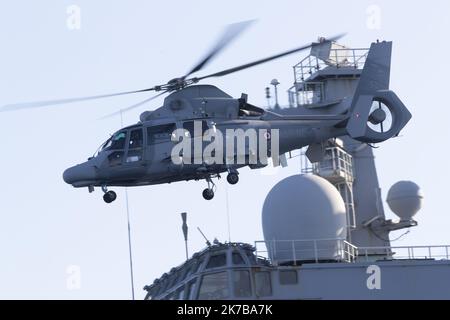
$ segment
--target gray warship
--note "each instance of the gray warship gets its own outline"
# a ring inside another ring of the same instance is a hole
[[[348,138],[330,140],[326,143],[299,151],[300,166],[299,175],[292,176],[276,184],[265,199],[262,215],[263,240],[252,243],[208,243],[206,248],[144,287],[146,300],[206,300],[210,299],[257,300],[336,299],[340,300],[379,299],[450,299],[450,245],[430,246],[392,246],[390,232],[415,227],[419,224],[413,219],[422,206],[423,194],[418,185],[410,181],[400,181],[390,188],[386,201],[390,208],[398,217],[398,221],[386,220],[376,168],[373,146]],[[321,111],[324,115],[337,113],[334,107],[345,98],[354,94],[369,52],[380,43],[373,43],[371,49],[352,49],[334,42],[324,49],[317,50],[313,48],[308,56],[294,66],[295,83],[289,91],[289,107],[275,106],[276,112],[286,115]],[[381,102],[373,104],[373,109],[383,109],[387,114],[386,122],[372,124],[373,131],[385,132],[393,121],[388,107]],[[391,57],[387,56],[385,67],[390,68]],[[286,158],[295,156],[289,153]]]

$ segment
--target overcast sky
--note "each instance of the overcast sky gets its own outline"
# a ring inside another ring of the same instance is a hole
[[[448,209],[449,153],[448,148],[450,109],[448,103],[449,46],[448,39],[450,3],[446,1],[429,1],[420,4],[409,1],[181,1],[50,1],[18,1],[0,2],[0,104],[71,97],[147,88],[184,74],[200,59],[227,23],[258,18],[257,23],[227,49],[204,70],[205,74],[247,62],[308,43],[322,36],[348,32],[342,43],[355,47],[367,47],[377,39],[394,41],[391,87],[402,99],[414,116],[400,137],[384,143],[375,153],[384,200],[390,186],[398,180],[413,180],[422,187],[426,197],[425,207],[418,215],[419,226],[395,245],[449,244],[450,213]],[[104,204],[100,189],[91,195],[84,189],[75,189],[63,182],[62,173],[65,168],[86,160],[109,135],[120,128],[120,117],[97,121],[102,116],[145,99],[146,94],[0,114],[1,153],[0,161],[0,298],[129,299],[130,295],[127,232],[124,189],[116,188],[118,200],[110,205]],[[144,298],[143,286],[184,261],[184,250],[180,212],[188,212],[191,254],[205,247],[204,240],[195,228],[200,227],[210,239],[228,240],[226,197],[228,193],[232,240],[252,243],[262,239],[261,208],[266,194],[277,181],[300,171],[298,159],[293,159],[288,168],[275,172],[242,170],[238,186],[228,186],[222,179],[213,202],[204,201],[200,192],[206,187],[203,181],[129,189],[136,297]],[[307,53],[302,53],[210,82],[237,98],[244,91],[252,104],[265,107],[264,89],[274,77],[281,81],[280,101],[287,104],[286,91],[293,83],[292,67]],[[123,116],[125,125],[137,122],[140,112],[161,106],[161,99]],[[75,29],[67,10],[70,4],[81,10],[80,29]],[[71,276],[79,274],[80,286],[71,286]],[[385,206],[390,219],[394,217]]]

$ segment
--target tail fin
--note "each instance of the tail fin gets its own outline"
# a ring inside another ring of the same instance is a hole
[[[392,42],[380,42],[372,44],[367,57],[366,62],[353,98],[350,110],[350,117],[346,127],[349,136],[360,141],[370,143],[376,143],[384,141],[398,134],[410,120],[412,116],[411,114],[395,93],[389,90],[391,60],[392,46]],[[390,129],[385,132],[378,132],[371,129],[368,125],[372,107],[374,101],[378,101],[386,106],[392,115],[392,123]]]

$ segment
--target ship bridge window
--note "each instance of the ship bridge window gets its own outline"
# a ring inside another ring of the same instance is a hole
[[[167,287],[168,289],[172,287],[176,282],[176,276],[175,274],[173,275],[168,279],[168,283]]]
[[[226,271],[222,272],[204,275],[202,278],[201,283],[199,290],[198,299],[201,300],[215,300],[224,299],[229,297],[228,280],[228,275]]]
[[[159,286],[156,286],[152,293],[152,296],[155,297],[159,296],[163,291],[161,285],[157,285]]]
[[[186,287],[185,294],[186,294],[185,299],[189,300],[194,299],[194,295],[195,285],[196,280],[193,280],[189,282]]]
[[[267,297],[272,295],[272,291],[271,282],[270,272],[262,271],[264,272],[257,272],[253,275],[255,275],[255,286],[256,296],[259,297]]]
[[[177,298],[177,292],[173,292],[169,294],[162,300],[177,300],[178,296]]]
[[[200,261],[195,261],[190,264],[191,265],[187,267],[185,275],[184,275],[182,280],[186,279],[197,273],[200,269],[203,261],[202,260]]]
[[[182,281],[188,276],[189,272],[192,267],[193,266],[185,266],[181,272],[179,280]]]
[[[295,270],[282,270],[284,271],[279,271],[279,280],[281,285],[290,285],[297,284],[298,282],[297,271]]]
[[[250,297],[252,294],[250,278],[249,271],[234,271],[233,275],[234,295],[237,297]]]
[[[184,298],[184,287],[179,288],[176,292],[176,298],[174,299],[179,300],[183,300]]]
[[[224,253],[220,254],[214,255],[213,254],[210,258],[206,267],[206,269],[216,268],[221,267],[226,265],[226,254]]]
[[[247,256],[251,264],[256,264],[256,258],[254,254],[252,253],[254,252],[247,252]]]
[[[234,265],[244,265],[245,263],[245,261],[244,260],[239,252],[233,252],[232,255],[232,261]]]
[[[201,260],[199,260],[195,266],[195,268],[193,268],[193,271],[194,273],[198,273],[200,271],[204,261],[202,258]]]

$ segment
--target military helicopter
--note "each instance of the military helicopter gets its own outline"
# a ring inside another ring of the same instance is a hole
[[[264,134],[257,136],[259,140],[271,141],[277,132],[277,151],[269,147],[268,154],[273,157],[307,146],[309,159],[314,162],[320,160],[322,143],[332,138],[348,135],[354,139],[369,143],[380,143],[397,135],[412,117],[395,93],[388,89],[391,47],[390,43],[385,42],[372,44],[354,96],[333,103],[333,110],[342,110],[335,114],[325,114],[312,111],[308,114],[283,115],[250,104],[245,94],[236,99],[213,85],[200,85],[196,83],[209,78],[220,77],[240,71],[310,48],[319,49],[342,36],[337,36],[299,47],[270,57],[200,77],[189,77],[199,71],[252,22],[242,22],[228,26],[223,35],[207,55],[185,75],[163,84],[146,89],[79,98],[6,105],[0,111],[15,110],[154,91],[158,94],[109,116],[134,109],[162,95],[169,93],[162,106],[153,111],[142,112],[138,123],[119,130],[103,143],[97,152],[85,162],[67,169],[63,175],[64,181],[76,188],[87,187],[91,194],[96,186],[102,188],[104,202],[111,203],[118,197],[109,187],[132,187],[195,180],[206,180],[208,186],[203,192],[204,199],[213,200],[215,190],[214,178],[220,178],[221,173],[227,173],[227,182],[233,185],[239,182],[238,169],[247,166],[253,169],[264,167],[267,163],[250,161],[254,150],[244,143],[243,162],[210,163],[203,161],[191,163],[173,163],[172,151],[180,137],[174,138],[174,132],[180,129],[203,150],[206,146],[204,135],[212,130],[224,132],[228,129],[263,130]],[[369,126],[385,123],[387,112],[391,112],[390,129],[378,132]],[[373,103],[380,103],[380,108],[373,109]],[[192,157],[197,157],[194,149]]]

